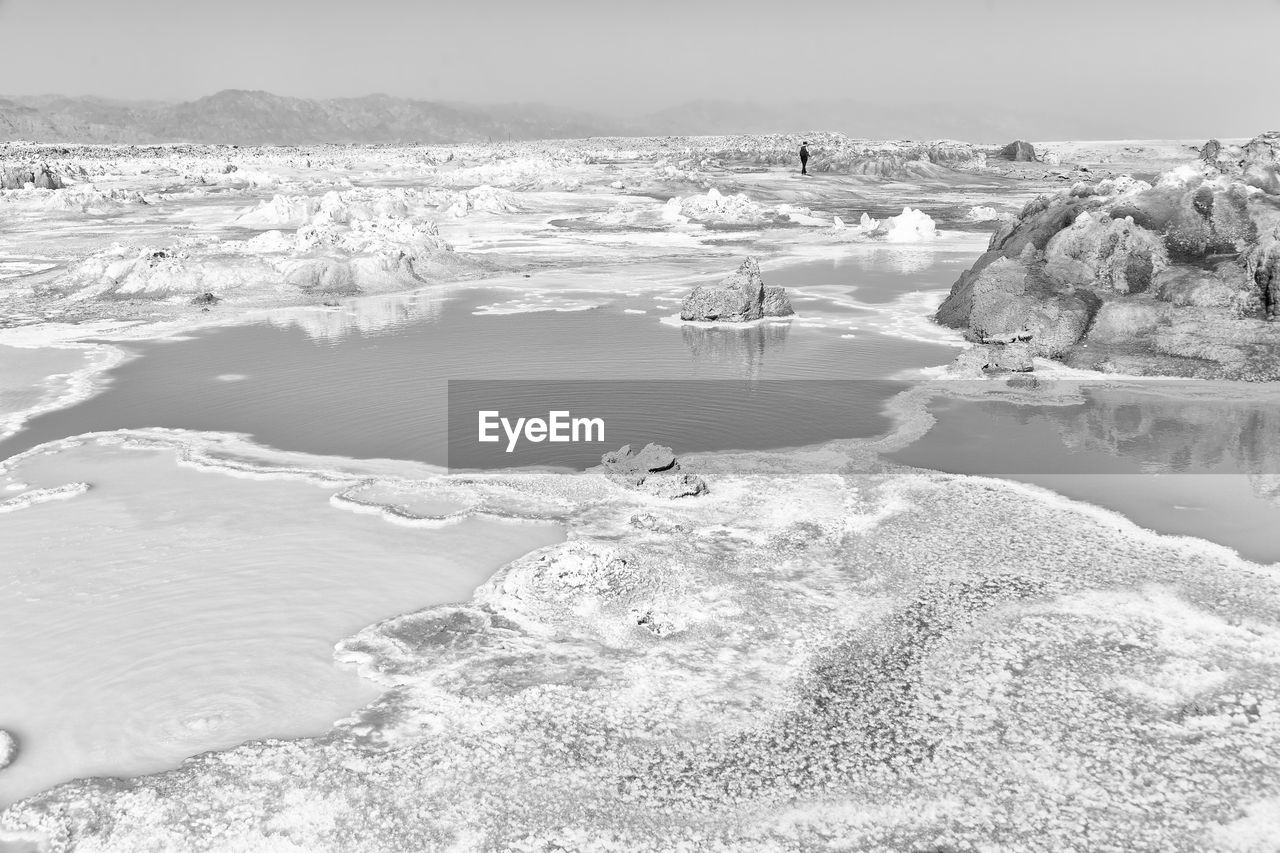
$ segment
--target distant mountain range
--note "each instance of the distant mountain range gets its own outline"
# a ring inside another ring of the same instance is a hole
[[[175,142],[290,145],[324,143],[435,143],[567,138],[615,135],[690,135],[834,130],[861,137],[922,139],[948,137],[979,141],[998,141],[1031,135],[1024,130],[1032,121],[1044,128],[1044,116],[991,116],[989,112],[947,105],[873,106],[845,101],[805,101],[781,106],[713,100],[695,101],[628,120],[539,104],[480,105],[424,101],[380,95],[322,100],[282,96],[260,91],[226,90],[182,103],[123,101],[90,96],[13,96],[0,98],[0,140],[76,143],[150,143]]]

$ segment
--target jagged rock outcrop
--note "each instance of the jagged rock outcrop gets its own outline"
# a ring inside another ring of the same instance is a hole
[[[1271,131],[1254,138],[1243,147],[1243,156],[1240,162],[1243,172],[1242,177],[1245,184],[1259,188],[1271,195],[1280,194],[1280,131]]]
[[[705,494],[708,490],[705,481],[695,474],[683,471],[671,448],[650,443],[636,451],[629,445],[623,446],[619,451],[604,454],[601,459],[605,476],[618,484],[662,498],[675,498]]]
[[[748,257],[736,272],[715,284],[698,286],[682,301],[681,320],[692,321],[747,322],[768,317],[790,316],[794,313],[783,287],[765,285],[756,259]]]
[[[1127,177],[1087,184],[1029,203],[1017,219],[1001,226],[992,237],[987,252],[961,276],[936,314],[937,322],[963,330],[979,345],[1016,334],[1027,335],[1032,355],[1056,358],[1078,367],[1128,373],[1280,381],[1280,323],[1276,322],[1280,289],[1280,133],[1268,133],[1237,149],[1205,147],[1213,155],[1165,173],[1153,185]]]
[[[1021,140],[1015,140],[1004,147],[1000,152],[1000,156],[1006,159],[1025,162],[1030,161],[1036,161],[1037,157],[1033,146],[1028,142]]]

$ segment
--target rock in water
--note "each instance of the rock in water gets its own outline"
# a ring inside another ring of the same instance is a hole
[[[780,317],[793,315],[794,311],[783,287],[765,285],[761,309],[764,317]]]
[[[11,764],[16,757],[18,749],[16,738],[7,731],[0,729],[0,771]]]
[[[1019,161],[1033,161],[1037,160],[1034,148],[1030,143],[1021,140],[1017,140],[1005,146],[1000,152],[1000,156],[1010,160]]]
[[[682,320],[734,322],[748,322],[770,316],[777,317],[792,315],[794,312],[783,288],[778,286],[765,286],[756,259],[748,257],[736,272],[716,284],[697,286],[684,300],[680,315]]]
[[[1222,144],[1216,139],[1209,139],[1199,152],[1200,159],[1205,162],[1215,165],[1222,150]]]
[[[623,446],[619,451],[604,454],[601,461],[606,477],[623,486],[663,498],[673,498],[705,494],[708,490],[705,482],[697,475],[683,471],[671,448],[650,443],[638,450],[632,450],[630,445]]]

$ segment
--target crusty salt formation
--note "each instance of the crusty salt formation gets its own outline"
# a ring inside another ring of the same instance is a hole
[[[309,849],[617,849],[807,850],[836,839],[862,850],[1002,848],[1224,849],[1256,829],[1280,790],[1271,757],[1280,729],[1280,594],[1274,576],[1213,545],[1146,533],[1114,516],[1028,487],[951,475],[855,472],[837,452],[698,458],[717,488],[704,499],[660,503],[619,491],[603,501],[598,476],[538,474],[453,479],[453,494],[474,490],[487,511],[563,518],[570,541],[515,560],[466,603],[388,619],[339,644],[337,656],[386,688],[384,696],[323,739],[261,742],[192,759],[174,771],[134,780],[72,783],[12,807],[0,826],[47,835],[52,850]]]

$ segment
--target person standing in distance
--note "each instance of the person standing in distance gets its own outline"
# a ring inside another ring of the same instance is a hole
[[[807,142],[802,142],[799,153],[801,164],[801,175],[807,175],[807,163],[810,155],[807,147],[808,143]]]

